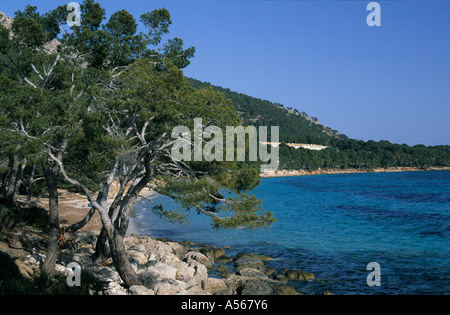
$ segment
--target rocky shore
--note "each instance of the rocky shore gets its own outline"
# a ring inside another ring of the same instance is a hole
[[[82,266],[83,270],[92,274],[105,284],[102,289],[91,289],[89,294],[96,295],[295,295],[299,294],[287,281],[314,281],[314,275],[308,272],[288,269],[276,270],[264,264],[271,259],[270,257],[248,253],[240,253],[232,257],[227,256],[226,248],[216,248],[206,245],[197,245],[186,242],[175,242],[164,239],[157,239],[147,236],[126,236],[124,241],[128,256],[134,269],[139,275],[144,285],[126,288],[115,269],[110,259],[99,265],[94,265],[91,258],[94,251],[97,235],[92,232],[77,232],[76,237],[76,250],[64,249],[59,252],[57,263],[57,271],[69,275],[72,271],[67,267],[70,263],[75,262]],[[39,271],[39,267],[45,258],[46,241],[43,234],[27,226],[26,230],[17,231],[0,240],[0,250],[13,257],[22,274],[27,277],[32,277]],[[220,271],[220,276],[209,275],[213,270],[216,275]]]

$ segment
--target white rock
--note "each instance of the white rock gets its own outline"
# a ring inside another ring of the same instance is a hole
[[[183,282],[177,281],[172,281],[168,282],[161,282],[156,284],[153,289],[156,295],[186,295],[187,293],[186,289],[183,287],[185,286]]]
[[[194,267],[195,270],[194,277],[198,277],[204,279],[208,277],[208,275],[207,268],[203,265],[199,264],[195,266]]]
[[[59,264],[56,264],[55,269],[57,272],[62,273],[67,276],[71,274],[71,270],[67,268],[66,267]]]
[[[155,292],[152,290],[140,285],[135,285],[131,287],[130,286],[128,293],[129,291],[129,295],[155,295]]]
[[[265,279],[269,279],[267,275],[263,272],[254,268],[246,267],[239,270],[239,274],[242,276],[256,278]]]
[[[198,263],[203,264],[209,264],[210,262],[209,258],[207,257],[203,254],[199,252],[192,251],[187,253],[184,260],[186,261],[188,265],[198,265]]]
[[[176,276],[176,280],[181,280],[189,278],[194,276],[195,271],[196,271],[194,267],[187,265],[187,263],[183,262],[177,262],[168,264],[173,267],[177,270]]]
[[[98,274],[102,277],[106,279],[109,279],[115,282],[121,282],[121,279],[119,274],[114,269],[104,266],[106,267],[102,267],[98,270]]]
[[[168,253],[164,255],[160,258],[160,262],[168,264],[171,263],[176,263],[181,261],[179,257],[172,253]]]
[[[175,280],[176,278],[177,273],[177,269],[166,264],[156,261],[151,261],[153,262],[148,262],[147,266],[146,271],[152,278],[155,281],[159,281],[171,279],[171,280]]]
[[[195,286],[197,287],[193,287],[187,290],[187,295],[211,295],[211,293],[205,290],[204,291],[201,287]]]
[[[110,282],[109,284],[109,288],[105,292],[106,295],[127,295],[127,291],[119,284],[115,282]]]
[[[142,265],[146,264],[148,260],[147,256],[143,252],[135,250],[128,250],[127,253],[130,260],[134,260],[135,261],[139,264],[143,264]]]
[[[168,242],[168,245],[170,245],[174,254],[181,259],[186,255],[187,251],[185,247],[185,246],[182,245],[178,243],[174,242]]]
[[[210,294],[214,294],[215,293],[223,290],[226,289],[226,285],[224,281],[225,280],[214,278],[207,278],[207,279],[203,281],[203,286],[204,290],[208,291]]]

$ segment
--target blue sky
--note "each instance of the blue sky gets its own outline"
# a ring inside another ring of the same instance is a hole
[[[141,14],[165,6],[171,13],[173,22],[169,37],[181,37],[187,46],[196,46],[196,55],[189,67],[184,70],[185,75],[236,91],[296,108],[318,118],[321,123],[353,138],[365,140],[387,140],[396,143],[435,145],[450,143],[450,0],[427,0],[377,1],[381,8],[381,27],[369,27],[366,22],[368,1],[317,1],[163,0],[146,0],[108,1],[98,0],[109,14],[124,8],[138,19]],[[35,4],[42,13],[58,5],[66,4],[71,1],[52,1],[16,0],[1,3],[0,10],[11,16],[27,4]]]

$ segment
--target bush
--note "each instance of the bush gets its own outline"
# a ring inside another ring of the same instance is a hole
[[[35,206],[31,207],[14,207],[10,208],[0,202],[0,233],[9,231],[13,229],[14,227],[27,225],[32,226],[39,229],[43,231],[47,231],[49,227],[49,217],[48,212],[44,209],[40,207]]]
[[[54,275],[50,275],[42,271],[32,279],[28,279],[21,274],[13,259],[12,259],[6,254],[0,251],[0,295],[88,295],[91,288],[96,291],[103,290],[105,283],[97,278],[92,274],[82,270],[81,277],[81,287],[70,287],[67,283],[67,277],[63,274],[58,273]]]
[[[92,287],[95,291],[103,289],[104,283],[89,272],[83,270],[81,274],[81,287],[74,286],[72,287],[67,284],[67,276],[63,274],[50,275],[42,271],[34,279],[34,283],[37,294],[42,295],[89,295],[89,291]]]
[[[32,295],[36,294],[34,286],[32,281],[24,277],[20,272],[18,268],[13,259],[10,258],[7,254],[0,252],[0,295]]]

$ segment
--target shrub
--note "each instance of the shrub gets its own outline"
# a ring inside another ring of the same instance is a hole
[[[0,295],[32,295],[36,294],[34,287],[33,282],[22,275],[19,270],[13,259],[12,259],[6,254],[0,251]]]

